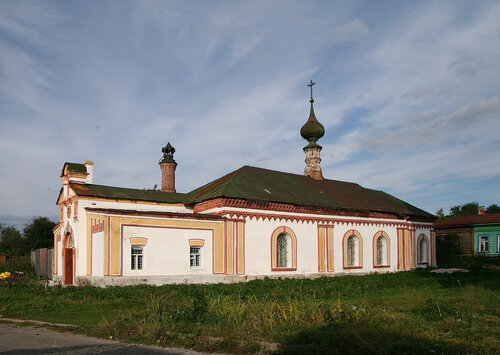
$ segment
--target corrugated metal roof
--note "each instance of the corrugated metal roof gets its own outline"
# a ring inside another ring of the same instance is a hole
[[[186,194],[160,191],[156,190],[147,190],[127,188],[115,187],[91,184],[82,184],[74,183],[69,185],[75,192],[78,196],[88,196],[113,199],[121,199],[153,202],[166,203],[184,203]]]
[[[186,201],[190,203],[196,203],[220,197],[237,198],[253,201],[261,201],[289,203],[301,206],[319,207],[320,208],[392,213],[402,216],[415,216],[434,219],[433,215],[384,192],[364,188],[358,184],[333,180],[317,180],[306,176],[259,168],[249,166],[245,166],[199,188],[187,194]]]
[[[459,225],[465,226],[469,225],[470,226],[478,224],[496,223],[500,223],[500,213],[493,214],[475,215],[466,216],[462,216],[449,219],[434,223],[434,228],[442,228],[456,226],[461,226]]]

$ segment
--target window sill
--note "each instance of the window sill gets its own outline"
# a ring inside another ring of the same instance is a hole
[[[417,262],[417,265],[427,265],[430,263],[428,262]]]
[[[363,267],[361,266],[343,266],[343,269],[360,269]]]
[[[377,268],[388,268],[391,266],[389,265],[375,265],[372,267]]]
[[[295,271],[298,269],[294,268],[272,268],[271,271]]]

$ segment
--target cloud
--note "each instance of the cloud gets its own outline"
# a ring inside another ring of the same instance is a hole
[[[489,137],[484,135],[485,130],[491,132],[500,130],[500,99],[495,97],[487,100],[480,100],[459,108],[448,114],[444,114],[442,109],[436,109],[411,117],[407,120],[403,121],[401,126],[391,130],[382,130],[373,135],[362,138],[362,144],[365,148],[377,151],[395,150],[399,150],[403,148],[430,145],[440,145],[448,141],[451,146],[463,140],[474,140],[478,139],[483,141]]]
[[[346,24],[340,25],[334,27],[331,33],[331,37],[334,42],[347,42],[356,41],[365,35],[369,32],[369,27],[362,21],[358,19]]]
[[[6,154],[0,155],[0,213],[13,214],[29,214],[57,213],[52,192],[60,189],[59,172],[64,161],[95,161],[95,183],[140,188],[160,183],[160,171],[157,163],[166,142],[171,141],[176,150],[178,191],[185,192],[246,164],[296,173],[304,171],[303,141],[298,132],[308,116],[308,81],[315,80],[315,112],[327,131],[320,143],[325,177],[358,182],[368,187],[381,188],[422,207],[447,204],[436,200],[457,202],[468,191],[477,191],[476,201],[487,195],[478,186],[498,192],[499,173],[494,153],[500,149],[496,136],[499,99],[500,47],[491,44],[498,42],[500,4],[479,2],[464,9],[452,2],[395,5],[389,17],[385,8],[362,1],[363,6],[330,2],[319,3],[297,1],[281,2],[167,3],[153,1],[115,4],[45,3],[35,6],[22,2],[0,2],[0,145]],[[355,42],[339,51],[338,43]],[[36,165],[36,183],[30,169]]]

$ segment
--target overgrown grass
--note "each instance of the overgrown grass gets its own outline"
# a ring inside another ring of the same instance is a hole
[[[106,288],[86,287],[46,288],[35,286],[0,287],[0,315],[82,325],[87,333],[107,338],[112,337],[134,342],[165,345],[177,345],[204,350],[251,352],[259,350],[259,340],[281,343],[281,353],[419,353],[426,352],[449,353],[500,353],[500,272],[494,268],[485,268],[478,264],[471,265],[470,273],[435,274],[425,270],[397,273],[312,279],[267,279],[229,285],[186,285],[111,287]]]

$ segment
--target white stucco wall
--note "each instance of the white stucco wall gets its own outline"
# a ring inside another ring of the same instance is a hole
[[[123,229],[123,276],[148,276],[171,275],[206,274],[212,274],[212,232],[207,230],[164,228],[139,227],[125,226]],[[147,243],[143,249],[143,270],[131,270],[131,245],[130,238],[139,237],[147,238]],[[201,268],[190,269],[190,248],[189,239],[200,239],[204,240],[204,244],[201,250]]]
[[[278,221],[260,220],[246,218],[245,228],[246,270],[246,275],[308,274],[318,273],[318,228],[316,222],[295,222],[282,220]],[[358,273],[390,271],[397,271],[397,228],[393,226],[386,226],[363,224],[335,224],[333,226],[333,243],[334,273]],[[297,238],[297,271],[271,271],[271,236],[275,229],[282,226],[286,226],[293,230]],[[343,269],[343,238],[346,233],[353,229],[357,231],[362,235],[362,268],[354,269]],[[375,234],[382,229],[389,237],[389,246],[390,266],[386,268],[373,268],[373,239]]]
[[[103,231],[92,234],[92,276],[104,276],[104,231]]]

